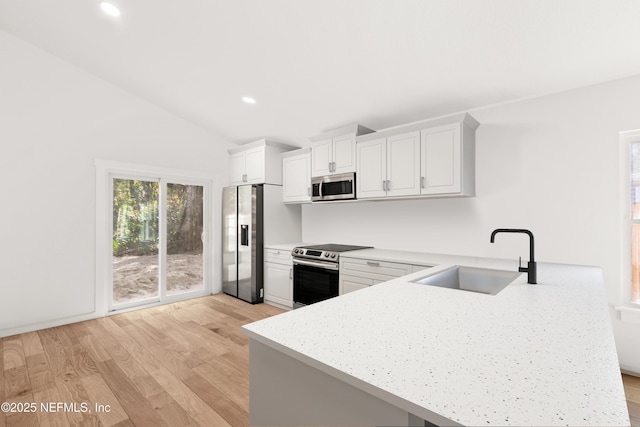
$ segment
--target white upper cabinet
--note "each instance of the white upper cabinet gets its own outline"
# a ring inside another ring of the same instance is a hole
[[[245,172],[247,183],[264,183],[266,179],[265,169],[266,165],[266,147],[260,147],[253,149],[245,151],[245,163],[246,167]]]
[[[389,197],[454,197],[475,195],[475,130],[480,124],[467,113],[433,120],[418,122],[381,131],[357,138],[357,199]]]
[[[283,188],[283,202],[288,203],[302,203],[311,201],[311,153],[309,148],[287,152],[282,154]]]
[[[345,135],[345,136],[333,138],[333,168],[332,173],[341,173],[356,172],[356,154],[355,135]]]
[[[356,184],[356,196],[358,199],[386,197],[386,186],[387,174],[386,170],[387,162],[386,138],[381,138],[363,142],[357,142],[357,161]]]
[[[412,196],[420,194],[420,133],[415,131],[404,134],[357,143],[357,160],[356,193],[359,199],[401,196]]]
[[[331,164],[333,160],[333,143],[331,138],[319,142],[312,147],[312,176],[323,176],[331,174]]]
[[[461,166],[462,162],[461,151],[460,124],[456,123],[423,130],[421,134],[421,148],[422,152],[421,165],[422,174],[421,178],[422,184],[421,193],[426,195],[461,193]]]
[[[323,140],[316,144],[312,147],[313,167],[313,176],[323,176],[340,173],[355,172],[356,168],[355,136],[350,135]]]
[[[310,138],[314,143],[311,154],[312,160],[312,167],[311,174],[313,177],[352,172],[356,172],[356,136],[367,134],[374,131],[360,125],[352,125]]]
[[[416,131],[387,138],[387,196],[410,196],[420,194],[420,133]]]
[[[281,153],[298,148],[290,145],[268,141],[263,139],[240,147],[229,150],[229,177],[230,185],[257,184],[263,183],[270,184],[282,185],[282,163],[280,155]]]
[[[244,183],[246,170],[246,154],[244,151],[229,155],[230,162],[229,167],[229,180],[231,185],[241,184]]]
[[[464,114],[461,120],[427,128],[421,131],[421,194],[427,196],[441,197],[454,196],[475,196],[475,131],[479,124],[475,119],[468,114]]]

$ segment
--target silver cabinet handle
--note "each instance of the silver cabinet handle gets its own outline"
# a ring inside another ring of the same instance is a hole
[[[390,180],[385,181],[387,182],[386,188],[387,186],[387,191],[390,191],[391,189],[390,184]]]
[[[425,177],[423,176],[421,176],[421,185],[420,183],[421,188],[425,188]]]
[[[376,267],[380,266],[380,263],[379,262],[367,261],[367,265]]]
[[[307,190],[308,196],[311,196],[311,189],[309,186]]]
[[[382,185],[383,187],[383,191],[386,191],[386,180],[383,180]]]
[[[293,268],[290,268],[290,272],[289,279],[293,279]]]
[[[332,172],[335,172],[336,170],[336,163],[334,162],[330,163],[332,164]]]

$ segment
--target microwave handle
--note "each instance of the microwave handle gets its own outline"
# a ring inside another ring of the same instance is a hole
[[[322,188],[324,181],[325,180],[321,180],[318,187],[319,189],[319,196],[321,200],[323,196],[322,192]]]

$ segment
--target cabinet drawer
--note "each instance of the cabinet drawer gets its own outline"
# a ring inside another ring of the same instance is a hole
[[[282,264],[291,265],[292,263],[292,259],[291,252],[286,250],[265,248],[264,253],[265,258],[265,262],[270,262]]]
[[[370,260],[344,258],[340,260],[340,271],[345,274],[354,276],[371,278],[371,279],[384,281],[410,274],[412,271],[412,266],[409,264],[396,263]]]

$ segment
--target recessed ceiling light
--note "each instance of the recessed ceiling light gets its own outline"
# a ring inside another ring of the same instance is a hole
[[[108,2],[104,1],[100,3],[100,6],[103,12],[111,16],[117,17],[120,16],[120,10],[114,5]]]
[[[242,97],[242,101],[248,104],[255,104],[256,102],[257,101],[253,98],[245,96],[246,97]]]

